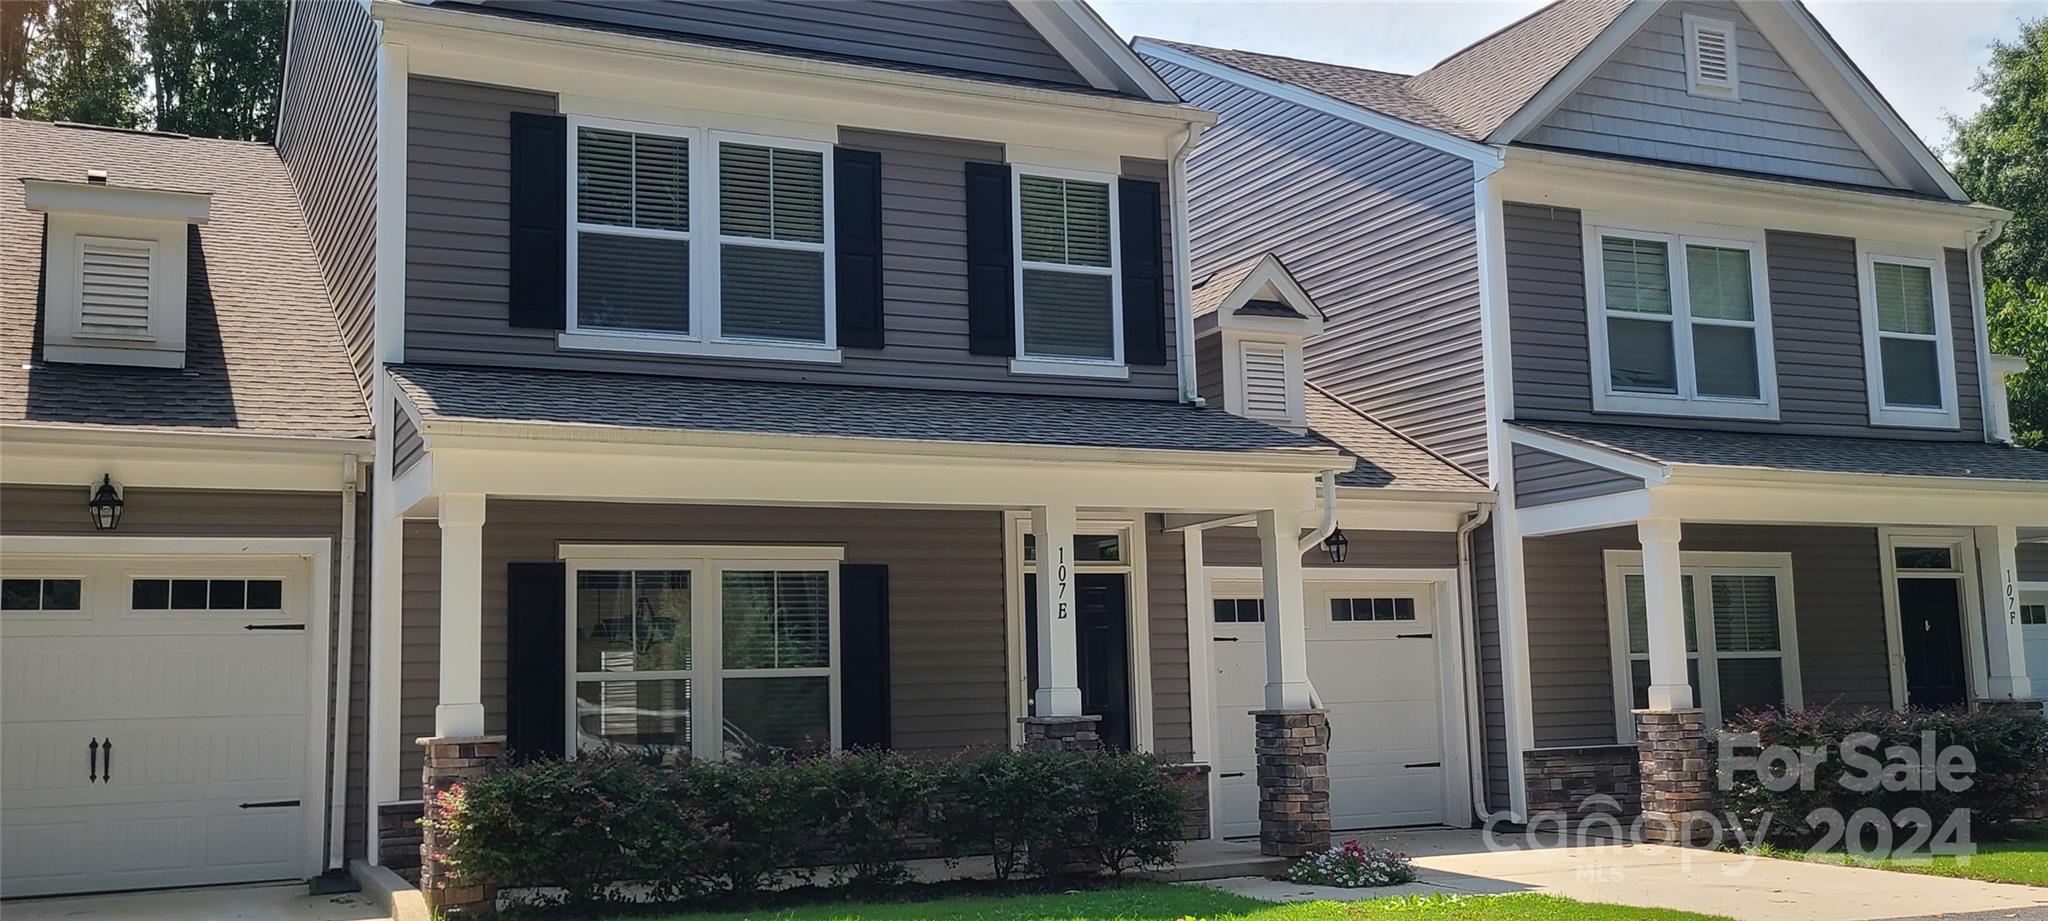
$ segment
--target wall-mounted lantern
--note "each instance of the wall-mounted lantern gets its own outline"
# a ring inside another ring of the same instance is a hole
[[[1348,554],[1348,539],[1340,528],[1332,531],[1322,543],[1322,547],[1333,564],[1341,564],[1345,562]]]
[[[97,531],[112,531],[118,527],[123,511],[124,501],[109,475],[103,475],[103,482],[94,488],[88,506],[92,522]]]

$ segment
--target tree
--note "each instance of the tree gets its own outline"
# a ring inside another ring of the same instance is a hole
[[[269,141],[274,130],[277,87],[288,7],[285,0],[142,0],[142,41],[151,62],[155,128],[200,136]]]
[[[2048,450],[2048,17],[2023,24],[2016,42],[1993,42],[1991,62],[1979,73],[1974,87],[1987,96],[1987,105],[1968,119],[1951,117],[1958,181],[1972,197],[2015,213],[2000,239],[1985,251],[1986,302],[1993,349],[2028,359],[2030,370],[2009,381],[2015,438],[2019,443]]]
[[[133,128],[140,122],[137,104],[143,91],[143,77],[122,8],[110,0],[55,0],[37,27],[26,31],[26,84],[32,94],[20,103],[19,111],[31,118],[55,121],[73,121]]]

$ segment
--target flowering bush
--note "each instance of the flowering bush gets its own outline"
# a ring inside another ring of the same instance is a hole
[[[1305,856],[1291,865],[1286,874],[1288,880],[1300,883],[1348,888],[1380,887],[1412,882],[1418,877],[1407,855],[1386,849],[1363,847],[1355,840],[1348,840],[1340,847]]]

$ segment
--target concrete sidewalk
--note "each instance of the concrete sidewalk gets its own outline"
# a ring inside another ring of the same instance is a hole
[[[0,905],[0,917],[8,921],[388,921],[388,913],[365,893],[310,896],[303,881],[271,884],[216,887],[13,900]]]
[[[1743,921],[1864,921],[1968,913],[1995,913],[1991,917],[2048,915],[2048,888],[1998,884],[1651,845],[1607,843],[1568,847],[1531,847],[1518,836],[1500,840],[1506,850],[1489,850],[1482,833],[1465,829],[1355,834],[1360,842],[1410,854],[1422,877],[1414,884],[1386,889],[1354,890],[1308,886],[1254,877],[1200,883],[1253,897],[1279,901],[1340,900],[1427,893],[1471,894],[1542,892],[1584,901],[1673,909],[1728,916]]]

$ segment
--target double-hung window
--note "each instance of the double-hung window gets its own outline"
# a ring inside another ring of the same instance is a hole
[[[835,345],[831,145],[819,142],[581,119],[572,121],[570,272],[571,308],[565,346],[830,360]]]
[[[1778,415],[1767,290],[1760,239],[1728,239],[1590,227],[1586,239],[1589,328],[1595,374],[1594,405],[1599,411],[1771,419]]]
[[[769,750],[804,752],[836,750],[839,727],[837,677],[837,548],[679,547],[570,545],[562,548],[569,567],[571,748],[578,751],[617,746],[709,758]]]
[[[1778,554],[1687,553],[1682,556],[1681,575],[1689,680],[1697,703],[1715,723],[1745,711],[1797,708],[1801,703],[1789,556]],[[1625,738],[1633,738],[1633,718],[1629,711],[1646,707],[1651,682],[1647,624],[1647,595],[1640,553],[1611,550],[1607,555],[1609,609],[1615,662],[1617,726]],[[1710,613],[1703,621],[1698,612]]]
[[[1018,358],[1023,362],[1043,361],[1121,365],[1123,358],[1121,291],[1117,253],[1117,203],[1113,177],[1021,167],[1015,173],[1018,269],[1016,284]]]
[[[1952,428],[1958,425],[1957,397],[1945,272],[1937,251],[1924,256],[1891,254],[1865,250],[1861,254],[1861,285],[1867,382],[1872,423],[1878,425]]]

